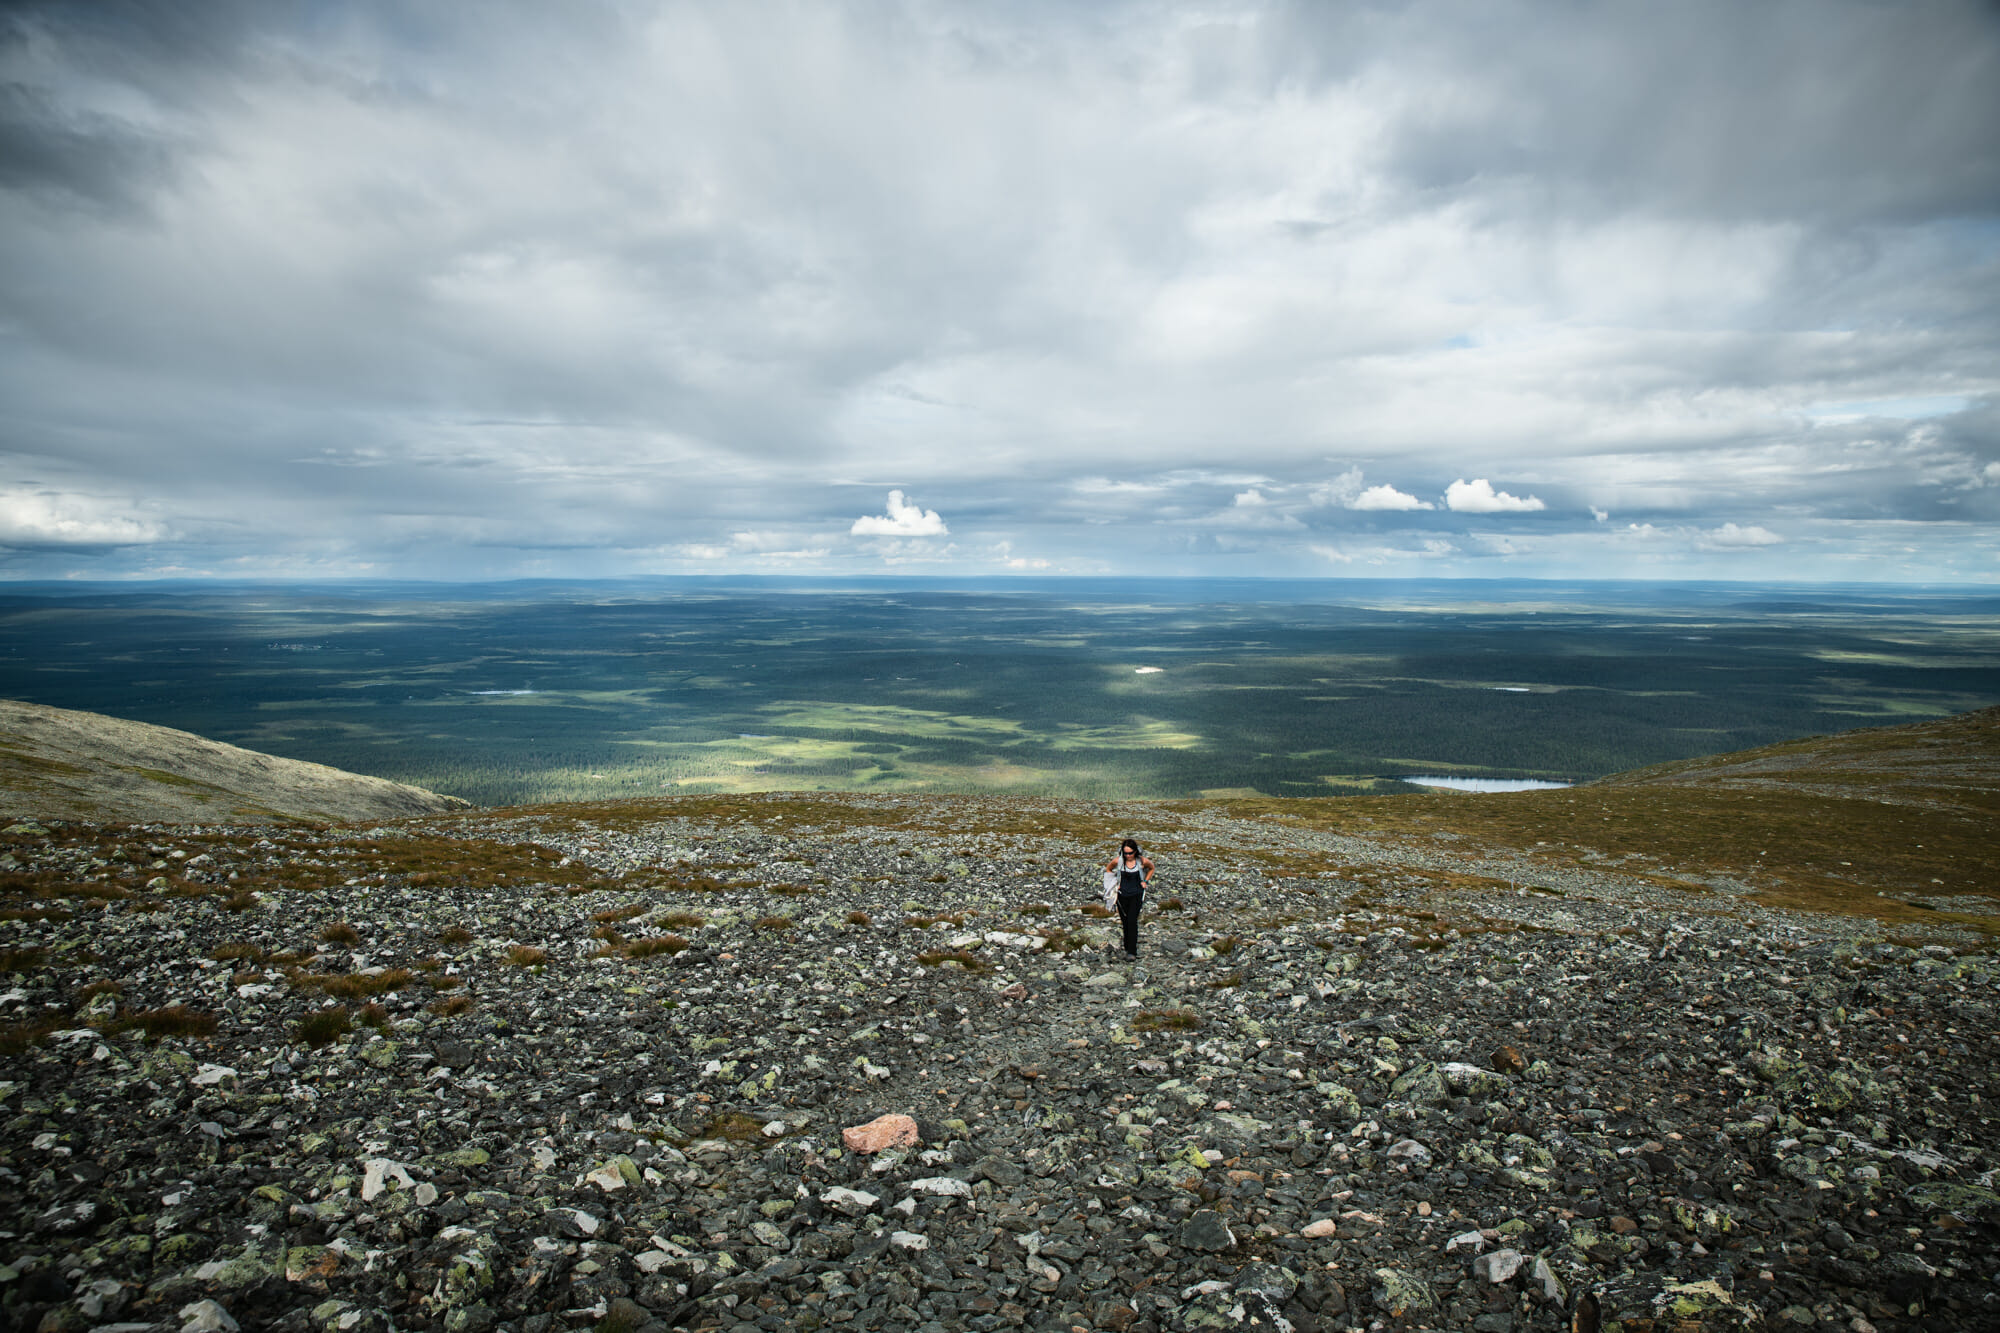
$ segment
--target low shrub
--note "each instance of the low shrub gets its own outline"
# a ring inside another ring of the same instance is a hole
[[[689,941],[678,935],[668,934],[633,940],[624,946],[623,953],[627,958],[638,959],[664,954],[673,956],[689,948]]]
[[[990,965],[968,950],[928,950],[918,955],[916,961],[926,968],[937,968],[951,964],[970,972],[984,972],[992,970]]]
[[[541,966],[547,962],[548,956],[547,950],[539,947],[518,944],[509,948],[505,955],[505,961],[512,965],[523,967]]]
[[[459,994],[436,1002],[428,1006],[429,1012],[437,1016],[446,1017],[461,1015],[473,1009],[474,1002],[471,996],[466,994]]]
[[[776,933],[789,932],[795,928],[795,922],[788,916],[771,916],[760,919],[754,923],[754,928],[761,931]]]
[[[593,921],[605,924],[629,920],[644,914],[647,909],[643,903],[633,902],[620,907],[594,913],[590,916]]]
[[[181,1004],[124,1015],[104,1029],[108,1034],[142,1029],[150,1040],[172,1036],[202,1037],[212,1035],[220,1023],[217,1015]]]
[[[848,924],[860,927],[868,927],[873,925],[872,918],[866,911],[854,910],[847,913],[845,919]]]
[[[415,982],[415,975],[407,969],[397,968],[374,973],[329,974],[325,973],[294,973],[289,979],[301,990],[316,990],[333,998],[356,999],[381,995],[407,987]]]
[[[440,943],[450,945],[461,945],[471,943],[475,937],[472,931],[462,926],[451,926],[437,933],[436,938]]]
[[[0,1055],[20,1056],[54,1032],[69,1027],[72,1020],[62,1016],[53,1016],[0,1026]]]
[[[1202,1026],[1202,1020],[1197,1012],[1188,1009],[1157,1010],[1143,1010],[1134,1016],[1130,1026],[1134,1031],[1149,1032],[1168,1030],[1182,1031],[1197,1029]]]
[[[305,1015],[296,1023],[295,1034],[298,1040],[315,1049],[331,1044],[352,1031],[350,1015],[344,1006],[331,1006]]]
[[[351,946],[360,943],[360,933],[347,921],[339,921],[326,926],[320,933],[321,942]]]

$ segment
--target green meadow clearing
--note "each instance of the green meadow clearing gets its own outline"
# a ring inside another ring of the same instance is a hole
[[[248,747],[408,781],[485,803],[783,789],[1013,792],[1115,799],[1254,792],[1276,796],[1403,790],[1398,774],[1582,779],[1653,763],[2000,703],[2000,596],[1979,590],[1446,582],[812,582],[663,580],[466,586],[18,586],[0,598],[0,693],[172,726]]]

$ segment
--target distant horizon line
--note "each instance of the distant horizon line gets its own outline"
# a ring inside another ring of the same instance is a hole
[[[601,574],[597,576],[515,576],[511,578],[408,578],[391,574],[313,578],[242,576],[227,578],[0,578],[0,596],[113,596],[122,592],[227,592],[233,590],[325,590],[329,592],[494,592],[573,588],[739,588],[761,592],[831,592],[840,588],[1049,592],[1143,588],[1289,588],[1324,593],[1339,590],[1483,590],[1621,590],[1625,592],[1731,592],[1773,592],[1969,596],[2000,594],[2000,582],[1887,582],[1883,580],[1798,580],[1791,578],[1549,578],[1545,576],[1353,576],[1299,576],[1295,574]]]
[[[989,574],[675,573],[580,576],[514,576],[495,578],[429,578],[394,575],[285,576],[178,576],[90,579],[8,578],[0,574],[0,591],[166,587],[286,587],[315,586],[504,587],[509,586],[695,583],[956,584],[1309,584],[1319,586],[1370,584],[1476,585],[1519,584],[1574,586],[1911,589],[2000,592],[2000,578],[1990,582],[1610,577],[1568,576],[1388,576],[1333,575],[993,573]]]

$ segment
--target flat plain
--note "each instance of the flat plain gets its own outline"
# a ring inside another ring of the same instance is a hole
[[[1985,590],[1605,584],[1323,581],[758,582],[675,579],[612,584],[18,587],[0,599],[0,696],[175,727],[252,749],[394,779],[486,804],[773,790],[1023,794],[1103,799],[1333,795],[1407,790],[1396,777],[1431,774],[1572,780],[1858,727],[1943,716],[2000,703],[2000,596]]]

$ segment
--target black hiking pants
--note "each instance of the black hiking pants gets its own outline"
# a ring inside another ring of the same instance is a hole
[[[1123,949],[1127,957],[1136,957],[1138,949],[1138,923],[1145,896],[1143,888],[1137,893],[1128,894],[1121,889],[1117,897],[1117,904],[1122,927]]]

